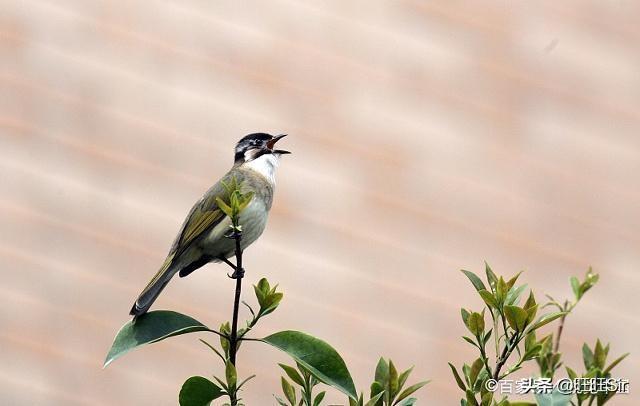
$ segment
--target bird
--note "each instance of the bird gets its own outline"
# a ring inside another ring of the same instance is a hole
[[[213,262],[225,262],[231,265],[227,258],[235,255],[235,241],[227,236],[233,222],[218,205],[217,200],[222,199],[227,195],[226,186],[233,182],[240,184],[241,193],[252,196],[250,202],[239,214],[238,223],[242,228],[242,237],[239,244],[243,250],[258,239],[265,229],[269,212],[272,205],[275,183],[275,175],[282,156],[291,152],[275,148],[275,144],[287,134],[275,135],[260,132],[246,135],[237,142],[234,153],[234,163],[230,170],[197,201],[189,212],[160,269],[138,296],[130,311],[135,320],[147,312],[174,275],[178,273],[180,277],[185,277],[206,264]]]

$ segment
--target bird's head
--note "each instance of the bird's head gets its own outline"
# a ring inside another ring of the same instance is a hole
[[[239,164],[248,163],[266,155],[272,155],[276,160],[282,155],[291,153],[285,150],[275,149],[275,144],[287,134],[283,134],[275,136],[265,133],[252,133],[239,140],[235,148],[235,164]]]

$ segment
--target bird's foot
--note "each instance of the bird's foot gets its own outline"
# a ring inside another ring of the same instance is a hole
[[[241,279],[244,277],[245,271],[244,269],[237,269],[237,267],[233,273],[234,274],[228,275],[231,279]]]

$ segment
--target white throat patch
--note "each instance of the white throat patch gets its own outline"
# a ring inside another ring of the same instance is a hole
[[[259,157],[244,164],[247,165],[245,166],[257,172],[269,180],[272,185],[275,185],[275,173],[277,168],[279,164],[279,156],[276,154],[264,154]]]

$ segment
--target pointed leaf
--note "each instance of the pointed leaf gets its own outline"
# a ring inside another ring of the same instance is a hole
[[[226,362],[225,373],[227,384],[230,389],[231,390],[235,389],[237,382],[237,372],[235,367],[233,363],[232,364],[230,360]]]
[[[519,272],[507,282],[507,288],[510,289],[515,285],[515,283],[519,277],[523,272],[524,271],[521,271]]]
[[[580,288],[580,284],[578,280],[575,276],[572,276],[570,279],[571,286],[576,299],[580,299],[581,295]]]
[[[544,315],[540,318],[539,317],[538,321],[533,324],[529,330],[529,331],[533,331],[553,321],[562,316],[567,314],[567,312],[554,312],[556,313],[551,313]]]
[[[473,312],[469,317],[467,321],[467,327],[474,336],[478,336],[479,334],[484,332],[485,325],[484,318],[481,313]]]
[[[488,263],[485,260],[485,270],[486,276],[490,286],[492,292],[495,292],[496,287],[498,278],[497,277],[490,267]]]
[[[414,368],[413,366],[400,374],[399,375],[398,384],[399,392],[403,388],[409,375],[410,375]]]
[[[508,292],[506,296],[505,303],[509,305],[513,305],[519,302],[520,295],[521,295],[523,291],[527,288],[528,284],[524,284],[517,287],[511,288]]]
[[[482,289],[478,291],[479,294],[487,305],[491,308],[497,308],[498,304],[493,294],[485,289]]]
[[[448,364],[451,369],[457,384],[458,384],[458,386],[461,390],[466,391],[466,387],[458,372],[456,368],[453,364],[449,363]]]
[[[590,370],[591,368],[594,364],[594,355],[593,353],[586,343],[584,343],[582,349],[583,359],[585,367],[585,369]]]
[[[301,386],[305,386],[304,380],[300,375],[296,369],[290,366],[283,364],[277,364],[282,368],[292,381],[296,383]]]
[[[397,395],[399,387],[398,382],[399,384],[399,378],[397,370],[395,366],[391,360],[389,360],[389,380],[388,378],[390,397],[393,399]]]
[[[400,393],[397,400],[398,402],[406,398],[424,386],[430,382],[431,381],[423,381],[410,386]]]
[[[626,353],[624,354],[612,362],[603,372],[604,375],[608,374],[612,369],[616,366],[630,354],[631,353]]]
[[[356,399],[357,395],[353,381],[344,361],[334,348],[325,342],[319,339],[304,333],[296,331],[282,331],[271,335],[262,339],[262,341],[275,347],[285,352],[306,368],[313,375],[321,381],[341,391],[350,397]]]
[[[364,406],[375,406],[380,399],[381,399],[385,392],[383,391],[381,392],[380,392],[376,395],[372,397],[371,398]]]
[[[375,382],[382,383],[380,384],[385,384],[388,378],[389,371],[389,367],[387,362],[381,357],[378,362],[375,372],[375,379],[374,377]]]
[[[147,313],[137,318],[135,322],[130,321],[125,324],[116,335],[111,348],[104,362],[104,367],[108,366],[111,362],[133,349],[146,344],[157,342],[170,337],[193,332],[204,331],[210,331],[208,327],[196,320],[190,317],[180,313],[169,311],[161,310]]]
[[[313,406],[319,406],[321,402],[324,398],[326,394],[326,391],[321,391],[323,392],[318,393],[315,398],[313,402]],[[350,400],[352,400],[351,398]]]
[[[505,315],[509,324],[514,330],[519,331],[523,331],[526,324],[527,316],[527,312],[523,309],[517,306],[506,305],[504,308]]]
[[[224,395],[224,393],[221,388],[206,378],[199,376],[193,376],[186,380],[182,386],[179,395],[179,402],[180,406],[206,406],[210,405],[212,401]]]
[[[470,385],[473,387],[479,374],[482,369],[484,365],[483,359],[479,358],[474,361],[474,362],[471,366],[471,371],[470,369],[469,377]]]
[[[475,288],[477,290],[486,289],[485,285],[479,277],[473,273],[469,271],[463,270],[461,270],[468,278],[471,282]]]
[[[599,339],[598,339],[595,346],[594,351],[594,362],[595,366],[599,369],[604,369],[604,365],[606,360],[606,357],[604,349]]]
[[[296,406],[296,396],[294,388],[291,385],[284,377],[281,377],[281,384],[283,392],[286,398],[289,402],[291,406]]]

